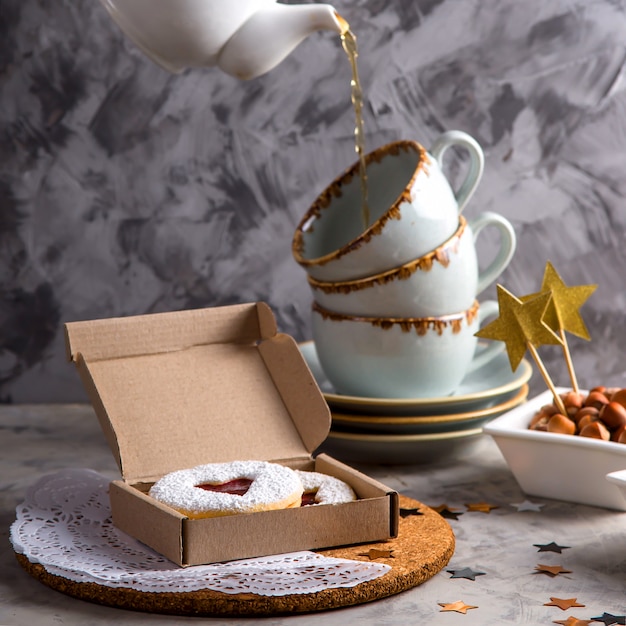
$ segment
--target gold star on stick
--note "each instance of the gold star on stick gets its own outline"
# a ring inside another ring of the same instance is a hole
[[[476,336],[505,342],[512,371],[516,370],[528,348],[533,357],[547,385],[553,394],[556,405],[561,413],[566,414],[564,405],[537,352],[536,348],[545,344],[562,345],[562,339],[543,321],[543,317],[552,298],[552,292],[543,292],[532,298],[528,298],[524,301],[517,298],[500,285],[497,285],[498,299],[500,316],[495,320],[477,332]]]
[[[548,291],[552,293],[552,300],[545,313],[543,319],[552,330],[559,334],[561,340],[569,374],[574,392],[579,393],[579,389],[574,370],[566,338],[565,331],[589,341],[590,337],[579,310],[596,289],[597,285],[585,285],[568,287],[563,281],[551,263],[547,261],[541,289],[543,293]],[[532,294],[526,298],[533,298],[538,294]]]

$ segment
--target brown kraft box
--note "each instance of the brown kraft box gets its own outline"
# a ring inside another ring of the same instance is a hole
[[[393,490],[327,455],[311,456],[328,435],[331,420],[328,406],[292,337],[277,332],[275,316],[264,302],[230,306],[70,323],[65,324],[68,360],[74,361],[105,435],[123,476],[109,485],[113,524],[178,564],[184,566],[383,540],[398,535],[398,496]],[[190,519],[147,495],[151,485],[165,474],[197,465],[234,460],[264,460],[332,475],[349,483],[357,494],[357,501],[338,505],[324,505],[203,519]]]

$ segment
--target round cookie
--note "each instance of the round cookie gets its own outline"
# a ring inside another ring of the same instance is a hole
[[[300,479],[304,492],[303,501],[310,505],[333,504],[338,504],[356,500],[356,495],[350,486],[346,483],[334,477],[321,473],[296,470],[296,474]]]
[[[150,496],[191,518],[204,518],[256,512],[295,507],[300,505],[303,489],[300,479],[294,471],[279,464],[260,461],[234,461],[227,463],[218,463],[202,465],[189,469],[176,471],[165,475],[152,486],[149,492]],[[234,482],[245,483],[245,487],[234,493],[230,493],[211,490],[214,485],[217,489],[221,485]]]

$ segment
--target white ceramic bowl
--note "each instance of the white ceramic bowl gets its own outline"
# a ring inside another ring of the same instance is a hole
[[[532,417],[542,405],[552,403],[551,391],[546,391],[524,404],[498,417],[484,427],[483,431],[493,437],[521,488],[528,495],[560,500],[618,510],[626,512],[626,465],[626,444],[612,442],[577,436],[529,430],[528,426]],[[557,389],[560,393],[568,389]]]

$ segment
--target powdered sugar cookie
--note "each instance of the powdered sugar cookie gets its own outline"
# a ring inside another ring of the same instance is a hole
[[[338,504],[356,500],[356,495],[350,486],[346,483],[334,477],[321,473],[296,470],[296,474],[300,479],[304,492],[302,498],[302,505],[334,504]]]
[[[303,489],[298,475],[292,470],[279,464],[260,461],[235,461],[233,462],[208,464],[173,472],[164,476],[151,487],[149,495],[191,518],[204,518],[296,507],[300,506]]]

